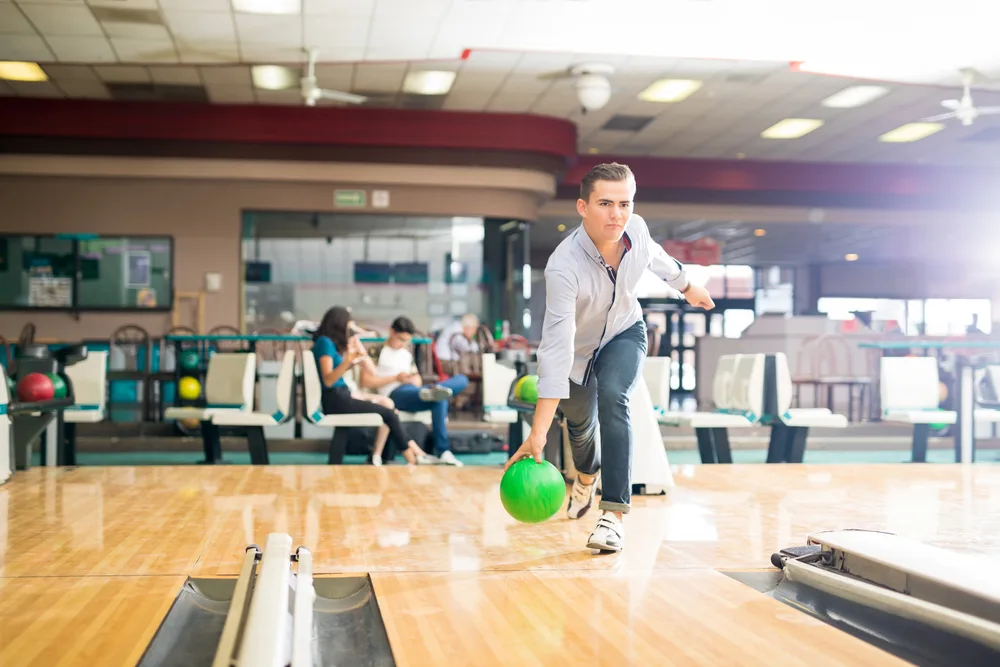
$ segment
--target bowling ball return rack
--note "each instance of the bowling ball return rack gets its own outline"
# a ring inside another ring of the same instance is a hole
[[[33,443],[55,423],[56,451],[56,465],[75,465],[75,452],[68,446],[63,416],[64,410],[73,406],[76,400],[71,379],[65,373],[66,367],[87,359],[87,347],[82,344],[74,344],[52,351],[45,345],[29,345],[24,347],[17,359],[17,373],[13,378],[16,386],[17,379],[35,371],[43,374],[56,373],[61,377],[67,389],[65,398],[31,402],[20,401],[13,395],[7,409],[11,424],[11,435],[10,439],[11,457],[15,470],[27,470],[31,464]],[[45,449],[42,447],[42,464],[47,463]]]

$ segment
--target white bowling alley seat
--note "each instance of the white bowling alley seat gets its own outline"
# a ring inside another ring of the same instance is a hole
[[[99,423],[106,418],[106,406],[107,386],[106,379],[109,353],[105,351],[89,351],[87,357],[83,360],[65,367],[65,373],[71,382],[74,399],[74,404],[63,411],[64,428],[64,437],[62,461],[67,465],[76,465],[76,425],[82,423]]]
[[[880,397],[883,421],[913,425],[912,462],[925,462],[931,424],[955,424],[958,416],[956,411],[939,409],[940,395],[937,358],[929,356],[917,357],[882,357],[880,368]]]
[[[253,411],[229,410],[215,412],[210,416],[213,425],[231,430],[237,430],[246,437],[251,464],[258,465],[269,464],[269,459],[265,428],[282,424],[290,420],[293,416],[291,407],[294,388],[294,377],[296,356],[294,350],[285,350],[275,386],[276,412],[270,413]]]

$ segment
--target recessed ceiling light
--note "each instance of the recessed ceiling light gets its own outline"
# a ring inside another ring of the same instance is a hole
[[[240,12],[259,14],[281,15],[286,14],[297,14],[301,13],[301,0],[232,0],[233,11]]]
[[[592,147],[588,148],[588,153],[591,154],[597,154],[600,152],[599,148],[595,147]]]
[[[669,103],[682,101],[703,86],[702,81],[682,79],[662,79],[653,83],[638,95],[639,99],[652,102]]]
[[[738,160],[742,160],[746,158],[746,154],[742,152],[738,153],[737,153],[736,157]]]
[[[2,61],[0,64],[0,79],[16,81],[43,82],[48,80],[47,75],[37,63],[30,62],[10,61]]]
[[[762,237],[766,235],[766,230],[762,229],[763,228],[759,228],[754,230],[754,235],[758,237]]]
[[[822,105],[829,108],[852,108],[861,106],[881,97],[888,93],[888,88],[883,86],[869,85],[859,85],[846,88],[828,97],[822,101]]]
[[[853,253],[850,253],[845,255],[845,260],[849,262],[857,261],[858,259],[858,255]]]
[[[938,123],[930,123],[916,122],[903,125],[880,136],[879,141],[891,143],[901,143],[918,141],[942,130],[945,125]]]
[[[424,71],[411,72],[407,74],[403,86],[404,92],[423,95],[442,95],[448,93],[457,75],[454,71],[440,71],[428,70]]]
[[[561,223],[557,226],[557,230],[560,232],[564,232],[566,229],[566,225]]]
[[[789,139],[798,138],[807,134],[815,130],[823,125],[823,121],[816,119],[808,119],[791,118],[780,121],[771,127],[763,131],[760,135],[764,138],[777,139]]]
[[[252,79],[255,87],[259,89],[270,90],[282,90],[289,89],[299,84],[299,77],[297,73],[286,67],[271,65],[260,65],[252,67]]]

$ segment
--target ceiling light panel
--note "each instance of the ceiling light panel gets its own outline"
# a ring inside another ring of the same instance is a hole
[[[403,92],[422,95],[442,95],[449,92],[457,74],[453,71],[440,71],[428,70],[407,73],[403,86]]]
[[[0,79],[15,81],[36,82],[43,82],[48,80],[48,77],[42,68],[36,63],[32,62],[10,61],[2,61],[0,64]]]
[[[762,138],[775,139],[792,139],[799,138],[817,129],[823,125],[823,120],[813,119],[790,118],[780,121],[761,133]]]
[[[638,95],[639,99],[646,101],[664,103],[675,103],[685,99],[702,87],[702,82],[697,80],[681,79],[662,79],[653,83]]]
[[[828,97],[822,101],[822,105],[829,108],[853,108],[862,106],[882,97],[888,93],[888,88],[883,86],[869,85],[859,85],[846,88]]]
[[[299,77],[297,73],[286,67],[271,65],[259,65],[252,68],[252,79],[255,87],[259,89],[268,90],[285,90],[299,85]]]
[[[232,0],[233,11],[240,12],[258,14],[278,15],[301,14],[301,0]]]
[[[903,125],[880,136],[878,141],[889,143],[900,143],[915,142],[930,136],[944,129],[944,125],[939,123],[916,122]]]

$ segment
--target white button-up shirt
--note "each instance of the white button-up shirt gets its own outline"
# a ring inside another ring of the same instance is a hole
[[[682,265],[651,238],[646,222],[638,215],[633,214],[626,225],[624,238],[626,251],[615,274],[606,263],[582,225],[569,234],[550,255],[545,271],[546,303],[541,344],[538,349],[538,398],[569,398],[569,381],[586,385],[595,356],[609,341],[641,320],[642,314],[637,295],[637,288],[644,271],[648,269],[676,289],[683,290],[688,285],[688,278]]]

